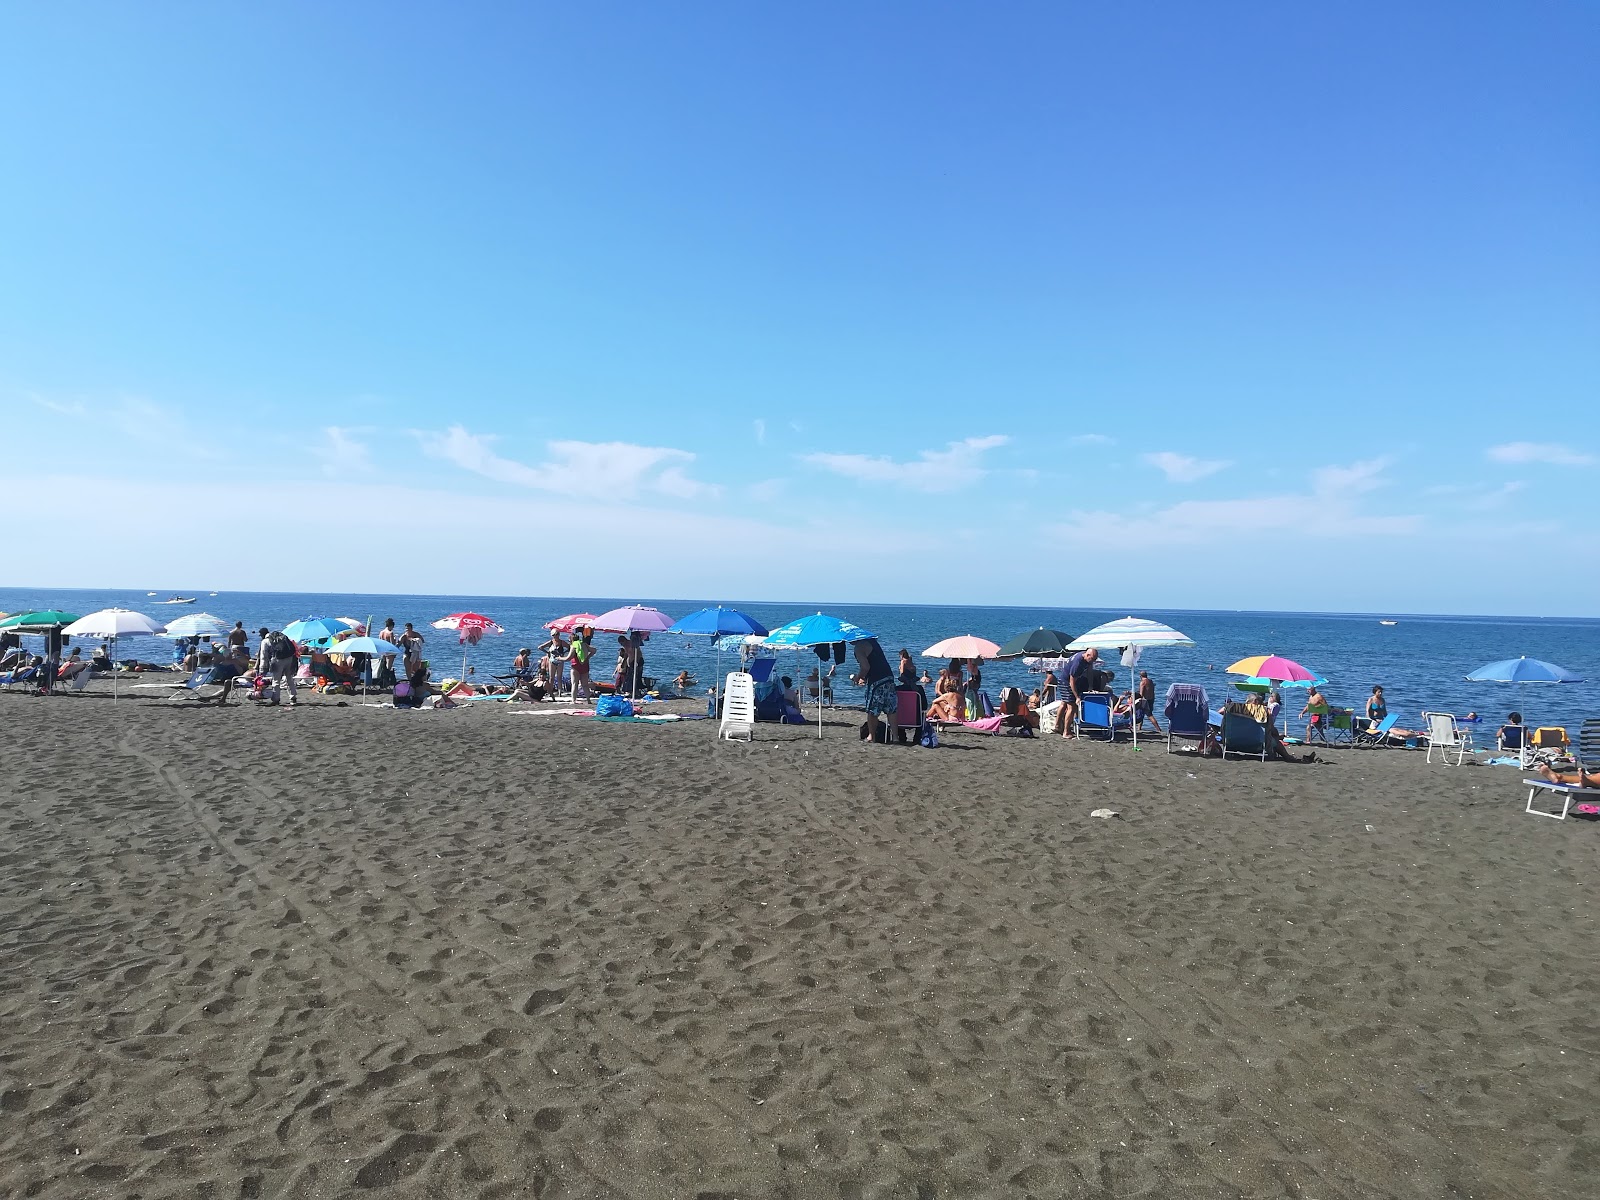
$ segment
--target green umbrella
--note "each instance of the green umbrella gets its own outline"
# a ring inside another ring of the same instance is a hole
[[[1026,657],[1040,657],[1063,656],[1069,653],[1066,646],[1073,640],[1072,635],[1056,630],[1041,627],[1017,635],[1002,645],[994,656],[998,661]]]
[[[43,634],[53,629],[63,628],[81,619],[79,615],[56,610],[47,610],[19,613],[0,621],[0,631]]]

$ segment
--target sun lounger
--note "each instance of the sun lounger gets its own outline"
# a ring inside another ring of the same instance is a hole
[[[175,699],[191,698],[199,703],[208,703],[221,699],[224,691],[223,683],[213,683],[211,679],[213,668],[208,666],[196,669],[186,680],[172,680],[165,683],[137,684],[133,686],[133,690],[161,690],[172,694]],[[216,691],[212,694],[203,694],[202,689],[215,687]]]
[[[1371,748],[1385,748],[1390,746],[1390,731],[1398,722],[1398,714],[1389,714],[1380,722],[1369,726],[1355,735],[1354,745],[1358,747]]]
[[[719,739],[731,739],[742,736],[746,741],[753,741],[753,730],[756,719],[756,707],[754,682],[749,674],[741,672],[731,672],[726,676],[722,706],[722,714],[718,732]]]
[[[1583,802],[1587,796],[1590,803],[1600,803],[1600,788],[1563,784],[1540,778],[1525,778],[1522,782],[1530,788],[1524,812],[1564,820],[1575,802]],[[1577,758],[1578,766],[1583,772],[1590,774],[1600,773],[1600,719],[1587,719],[1580,729]],[[1535,799],[1545,791],[1562,798],[1562,806],[1559,812],[1546,811],[1535,807]]]

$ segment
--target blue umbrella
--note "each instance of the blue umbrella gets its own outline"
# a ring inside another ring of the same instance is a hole
[[[753,618],[743,612],[719,605],[698,610],[676,621],[664,632],[691,635],[708,635],[718,639],[715,644],[717,655],[717,678],[721,679],[720,660],[724,637],[729,636],[767,635],[768,630]]]
[[[764,644],[776,647],[802,647],[864,640],[874,638],[875,634],[851,623],[819,612],[790,622],[771,633]]]
[[[309,618],[293,622],[283,628],[283,633],[296,643],[325,643],[340,634],[348,632],[349,626],[343,622],[333,618]]]
[[[1582,677],[1557,665],[1544,661],[1523,656],[1519,658],[1497,661],[1474,670],[1465,677],[1467,681],[1482,681],[1524,683],[1563,683],[1584,682]]]
[[[875,638],[875,634],[851,623],[819,612],[787,623],[766,637],[764,645],[781,648],[801,648],[845,642],[853,642]],[[818,695],[818,737],[822,736],[823,687],[819,678]]]
[[[366,636],[358,636],[341,640],[330,645],[329,650],[342,656],[365,654],[376,657],[397,653],[396,644]],[[362,680],[362,697],[364,703],[367,692],[367,677],[369,672],[364,672]]]

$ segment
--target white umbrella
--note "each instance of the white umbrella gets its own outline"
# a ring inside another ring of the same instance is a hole
[[[118,608],[111,608],[86,615],[63,629],[61,634],[68,636],[107,638],[113,644],[113,698],[115,703],[117,695],[117,675],[114,659],[114,643],[120,635],[157,635],[162,633],[165,627],[160,623],[135,611]]]
[[[1131,668],[1137,663],[1141,651],[1146,648],[1169,646],[1194,646],[1195,642],[1186,635],[1160,622],[1131,616],[1103,624],[1075,638],[1068,646],[1069,650],[1078,652],[1092,648],[1098,650],[1126,650],[1123,663]],[[1137,746],[1139,720],[1131,721],[1133,728],[1133,744]]]
[[[226,632],[229,627],[224,620],[208,613],[193,613],[176,619],[168,624],[162,636],[173,639],[188,637],[204,637]]]

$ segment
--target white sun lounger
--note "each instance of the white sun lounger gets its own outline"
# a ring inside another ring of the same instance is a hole
[[[753,741],[753,729],[756,718],[756,707],[753,677],[747,673],[731,672],[726,676],[721,720],[719,724],[718,739],[742,736],[746,741]]]

